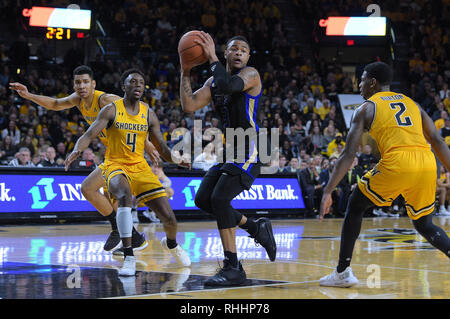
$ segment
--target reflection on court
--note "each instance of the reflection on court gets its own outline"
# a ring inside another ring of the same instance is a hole
[[[103,244],[109,233],[109,226],[105,223],[95,223],[79,225],[48,225],[0,227],[0,298],[205,298],[250,298],[304,299],[309,298],[375,298],[379,299],[408,298],[450,298],[450,276],[448,257],[433,248],[415,232],[409,219],[370,218],[364,219],[360,237],[356,244],[351,267],[360,281],[358,285],[350,289],[326,288],[318,286],[318,279],[332,271],[337,264],[342,219],[327,219],[322,223],[316,220],[273,220],[274,237],[277,243],[277,258],[275,262],[270,262],[264,249],[258,245],[241,229],[236,230],[238,255],[247,274],[248,281],[242,286],[223,289],[205,289],[202,284],[206,277],[214,274],[222,264],[223,250],[215,222],[179,222],[177,242],[188,252],[192,261],[191,268],[179,268],[171,255],[162,249],[160,239],[165,236],[162,225],[144,224],[137,225],[138,230],[145,233],[149,244],[144,250],[137,252],[137,276],[129,278],[121,278],[116,274],[124,258],[103,250]],[[450,218],[434,218],[434,222],[450,233]]]

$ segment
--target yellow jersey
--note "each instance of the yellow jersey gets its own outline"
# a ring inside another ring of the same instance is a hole
[[[375,113],[369,133],[376,142],[382,158],[386,156],[388,153],[395,152],[401,149],[414,150],[430,150],[430,146],[423,135],[421,114],[419,108],[413,100],[403,94],[392,92],[378,92],[368,99],[375,104]]]
[[[82,115],[88,124],[91,125],[96,120],[97,116],[101,109],[99,101],[101,96],[106,93],[102,91],[95,90],[94,92],[94,96],[92,102],[92,103],[89,107],[85,105],[84,101],[82,100],[80,104],[79,109]],[[108,146],[107,141],[106,134],[106,130],[102,130],[98,137],[105,146],[106,147]]]
[[[139,111],[135,116],[128,113],[125,107],[123,98],[114,102],[116,111],[115,112],[115,120],[107,129],[107,137],[108,145],[105,156],[105,165],[109,162],[120,163],[124,165],[133,165],[139,163],[146,162],[144,155],[144,147],[149,128],[148,121],[148,106],[141,102],[139,102]]]

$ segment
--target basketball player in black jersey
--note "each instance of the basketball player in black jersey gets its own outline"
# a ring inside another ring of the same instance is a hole
[[[195,197],[196,206],[215,216],[225,254],[224,266],[216,274],[205,281],[205,286],[228,286],[241,284],[246,278],[245,272],[237,258],[236,245],[236,226],[246,230],[254,240],[265,248],[271,261],[275,261],[276,253],[276,246],[270,221],[266,218],[261,218],[255,221],[247,218],[231,206],[231,201],[244,190],[248,190],[260,172],[261,163],[258,158],[257,145],[244,138],[245,141],[236,141],[245,147],[243,157],[235,153],[233,159],[225,158],[206,173]],[[258,72],[255,68],[246,66],[250,56],[250,47],[248,41],[242,36],[233,37],[227,43],[225,54],[226,70],[216,57],[214,41],[209,34],[202,32],[196,42],[201,45],[209,62],[212,75],[198,91],[192,93],[190,81],[190,69],[181,62],[181,79],[180,92],[182,108],[186,112],[194,112],[213,102],[216,110],[224,128],[243,129],[253,128],[253,132],[258,132],[257,116],[258,104],[262,89],[262,83]],[[224,158],[226,152],[224,147]]]

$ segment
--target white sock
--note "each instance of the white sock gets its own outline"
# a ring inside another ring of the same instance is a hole
[[[118,230],[121,238],[128,238],[132,237],[133,220],[131,210],[133,209],[130,207],[119,207],[117,210],[116,218]]]

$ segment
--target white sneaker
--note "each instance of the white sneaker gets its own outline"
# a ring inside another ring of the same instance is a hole
[[[399,213],[398,213],[394,211],[392,212],[387,213],[388,217],[392,217],[397,218],[400,216]]]
[[[119,271],[119,276],[135,276],[136,270],[136,257],[134,256],[126,256],[124,260],[124,262],[121,269]]]
[[[161,221],[159,220],[154,212],[149,210],[145,210],[143,213],[143,215],[149,219],[152,223],[161,223]]]
[[[446,210],[444,206],[440,206],[439,211],[439,215],[442,216],[450,216],[450,212]]]
[[[384,212],[381,208],[377,208],[373,210],[373,214],[380,217],[387,217],[388,215],[388,214]]]
[[[191,265],[191,261],[187,252],[183,250],[179,244],[174,248],[173,249],[169,249],[167,245],[167,239],[165,236],[161,241],[162,248],[169,251],[175,259],[178,264],[185,267],[189,267]]]
[[[320,286],[339,287],[346,288],[351,287],[357,284],[358,280],[354,275],[352,271],[351,267],[347,267],[343,272],[339,273],[335,270],[330,274],[326,276],[321,278],[319,281]]]

